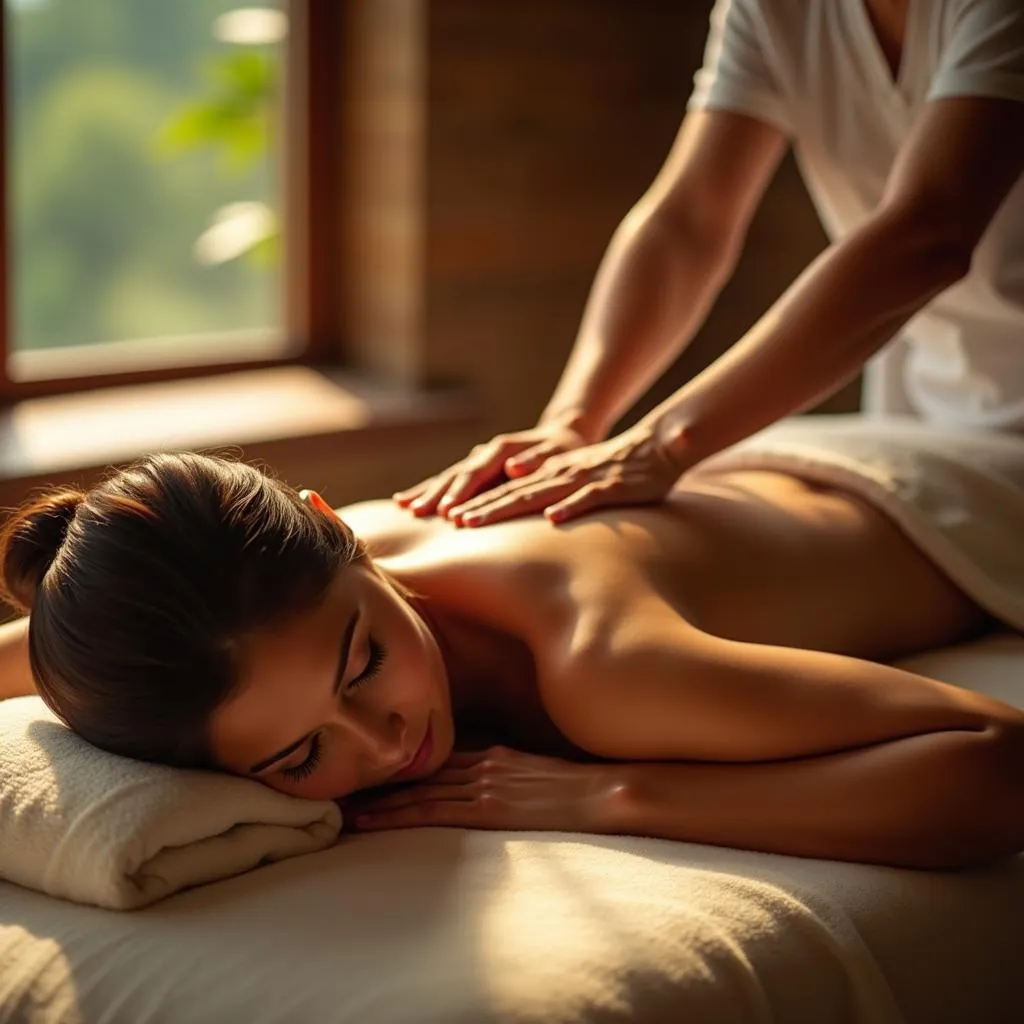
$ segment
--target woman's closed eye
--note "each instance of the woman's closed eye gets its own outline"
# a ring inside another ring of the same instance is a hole
[[[386,657],[386,648],[384,644],[376,640],[371,636],[368,640],[368,655],[366,664],[362,672],[349,683],[348,690],[354,690],[363,685],[378,674]],[[291,781],[300,781],[310,776],[319,764],[322,751],[322,740],[320,734],[316,734],[311,741],[307,757],[298,765],[281,769],[281,775]]]
[[[350,682],[348,689],[355,689],[367,682],[379,673],[387,652],[384,644],[376,640],[371,635],[368,639],[368,655],[366,664],[362,672]]]
[[[281,768],[281,775],[292,781],[300,781],[308,777],[319,765],[322,742],[320,734],[315,734],[311,740],[309,753],[304,761],[295,767]]]

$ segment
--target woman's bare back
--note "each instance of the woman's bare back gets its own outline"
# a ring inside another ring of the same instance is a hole
[[[662,505],[602,511],[556,528],[540,517],[524,518],[477,530],[458,529],[437,518],[418,519],[388,502],[366,502],[340,511],[380,564],[427,599],[422,606],[455,615],[478,633],[495,711],[518,746],[554,753],[579,754],[562,747],[537,695],[532,661],[549,646],[559,645],[584,616],[612,608],[618,622],[646,614],[652,599],[701,631],[734,640],[824,651],[882,661],[963,640],[984,630],[988,617],[921,554],[885,516],[858,498],[775,472],[745,471],[702,476],[682,485]]]
[[[985,628],[989,619],[922,556],[885,517],[858,499],[772,471],[704,471],[659,506],[599,512],[556,528],[539,518],[516,520],[478,530],[458,530],[439,519],[420,520],[383,502],[342,512],[382,567],[425,597],[413,603],[432,627],[449,671],[456,749],[498,744],[567,761],[602,760],[593,776],[626,780],[616,791],[628,809],[612,817],[608,830],[802,855],[914,866],[954,866],[1022,849],[1024,830],[1019,813],[1024,714],[987,696],[877,662],[964,640]],[[523,798],[513,749],[459,762],[479,764],[495,808],[518,807]],[[446,783],[426,781],[422,800],[446,803]],[[544,786],[563,766],[530,762]],[[464,695],[486,694],[466,727]]]
[[[386,502],[368,502],[342,510],[342,515],[382,564],[437,601],[454,601],[458,608],[502,628],[521,620],[524,602],[537,611],[549,602],[555,577],[576,587],[583,601],[656,594],[695,628],[732,639],[841,653],[874,660],[889,660],[966,638],[985,626],[988,617],[915,547],[887,517],[860,498],[776,472],[744,471],[707,475],[680,487],[661,505],[602,511],[556,528],[537,515],[477,530],[457,529],[437,518],[418,519]]]

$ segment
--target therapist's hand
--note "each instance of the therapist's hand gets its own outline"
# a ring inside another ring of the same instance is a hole
[[[438,474],[408,489],[393,495],[394,500],[421,517],[436,513],[444,517],[455,506],[468,500],[507,478],[523,476],[537,469],[551,456],[584,446],[588,440],[576,429],[562,424],[552,423],[517,432],[498,435],[489,442],[474,447],[467,457]]]
[[[511,481],[450,509],[447,517],[461,526],[475,527],[541,511],[553,522],[562,522],[602,506],[645,504],[661,501],[689,466],[667,451],[653,429],[643,422],[608,440],[550,457],[532,474]]]

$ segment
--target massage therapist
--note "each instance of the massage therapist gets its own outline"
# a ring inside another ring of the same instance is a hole
[[[542,510],[556,522],[600,506],[656,502],[696,463],[779,419],[811,406],[854,377],[866,364],[864,407],[868,413],[904,413],[947,424],[1024,432],[1024,2],[1016,0],[717,0],[704,57],[680,132],[657,178],[617,228],[597,274],[570,359],[537,425],[478,445],[465,459],[394,498],[420,515],[439,514],[469,527]],[[732,349],[629,429],[607,440],[612,425],[645,392],[696,333],[738,261],[749,222],[788,144],[832,242]]]

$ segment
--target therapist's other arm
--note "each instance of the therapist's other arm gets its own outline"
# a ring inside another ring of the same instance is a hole
[[[660,500],[684,472],[707,457],[782,418],[816,403],[851,378],[896,331],[929,301],[967,273],[976,244],[1024,168],[1024,103],[980,97],[960,97],[933,101],[925,109],[896,162],[878,211],[858,230],[825,251],[733,348],[636,424],[612,439],[549,458],[532,476],[514,480],[451,510],[449,517],[470,527],[542,510],[551,520],[562,521],[601,506],[637,504]]]
[[[1009,192],[1024,171],[1024,103],[975,96],[935,100],[927,106],[898,158],[879,209],[861,228],[825,251],[731,350],[641,421],[659,440],[682,470],[779,419],[814,404],[839,388],[922,307],[968,272],[973,251]]]
[[[500,435],[448,469],[394,497],[420,515],[443,513],[497,482],[504,471],[514,477],[531,472],[550,454],[603,438],[623,412],[649,387],[694,335],[735,266],[751,217],[786,147],[780,130],[742,114],[702,109],[686,115],[672,149],[656,179],[616,230],[595,278],[574,348],[558,384],[535,429]]]
[[[28,649],[28,617],[23,617],[0,625],[0,699],[35,694],[36,690],[29,662]]]

